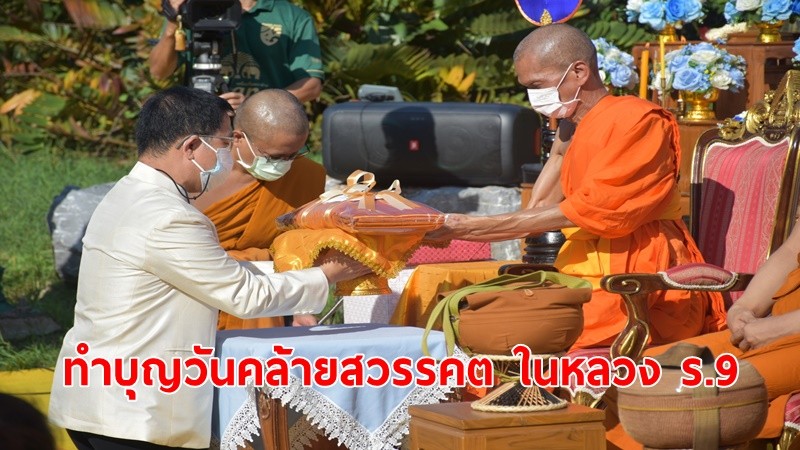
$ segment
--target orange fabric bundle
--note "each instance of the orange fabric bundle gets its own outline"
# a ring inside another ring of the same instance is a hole
[[[383,235],[351,234],[339,229],[311,230],[299,229],[285,232],[275,239],[271,248],[275,270],[279,272],[309,268],[313,266],[318,256],[327,249],[335,249],[364,264],[372,270],[373,274],[345,283],[337,285],[337,295],[366,295],[391,293],[387,279],[396,276],[405,265],[406,261],[421,243],[424,236],[422,232],[397,235]]]
[[[400,196],[401,190],[397,180],[387,189],[376,193],[371,191],[375,184],[374,174],[362,171],[355,171],[348,178],[345,189],[337,189],[326,192],[317,199],[291,212],[277,218],[278,228],[282,230],[301,229],[319,230],[324,229],[340,229],[350,233],[377,234],[383,235],[396,234],[412,234],[423,233],[437,229],[444,223],[444,214],[426,205],[411,201]]]
[[[400,197],[399,183],[396,179],[389,189],[374,193],[370,191],[375,185],[374,174],[362,171],[355,171],[348,178],[346,188],[326,192],[317,199],[277,219],[278,228],[286,231],[274,240],[271,250],[276,270],[281,272],[312,267],[318,257],[325,249],[335,249],[372,268],[373,274],[337,285],[336,295],[366,295],[390,293],[388,278],[395,277],[421,243],[427,232],[439,228],[444,222],[444,214],[427,206]]]

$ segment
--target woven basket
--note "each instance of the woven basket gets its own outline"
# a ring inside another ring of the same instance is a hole
[[[626,432],[639,442],[650,448],[690,448],[699,449],[742,444],[754,438],[762,428],[766,420],[768,405],[767,391],[763,379],[753,366],[746,361],[739,361],[739,375],[735,384],[728,388],[704,387],[693,388],[681,387],[681,378],[688,376],[680,368],[679,363],[687,356],[699,356],[703,361],[704,377],[714,376],[713,358],[707,348],[686,344],[678,344],[660,357],[655,358],[661,363],[663,371],[662,377],[656,386],[642,387],[638,382],[627,388],[620,388],[618,400],[619,418]]]

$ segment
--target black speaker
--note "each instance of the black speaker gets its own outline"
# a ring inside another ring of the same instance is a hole
[[[328,174],[335,178],[344,179],[356,169],[373,172],[380,185],[385,186],[398,178],[403,185],[420,186],[458,185],[463,186],[516,185],[521,182],[521,165],[539,160],[536,153],[540,129],[539,116],[528,108],[502,104],[399,102],[350,102],[330,106],[324,111],[322,127],[323,161]]]

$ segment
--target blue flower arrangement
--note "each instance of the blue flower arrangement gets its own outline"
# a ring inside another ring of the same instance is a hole
[[[792,59],[792,62],[796,65],[794,66],[800,65],[800,38],[799,38],[794,42],[793,49],[795,55]]]
[[[639,80],[635,65],[633,56],[627,53],[622,51],[614,45],[602,38],[592,40],[597,50],[598,66],[604,84],[608,85],[621,89],[633,89]]]
[[[704,0],[628,0],[627,5],[627,16],[628,22],[637,22],[648,25],[658,31],[663,30],[668,24],[680,29],[684,23],[688,23],[704,18],[705,14],[703,7]]]
[[[724,7],[724,15],[726,20],[730,23],[735,23],[744,22],[752,24],[757,23],[773,23],[790,19],[794,15],[800,14],[800,0],[728,0]]]
[[[688,44],[678,50],[672,51],[665,55],[666,66],[665,71],[667,89],[672,89],[707,94],[711,94],[712,88],[737,92],[744,87],[746,63],[743,57],[731,54],[707,42]],[[651,88],[661,91],[661,83],[659,70],[655,70]]]

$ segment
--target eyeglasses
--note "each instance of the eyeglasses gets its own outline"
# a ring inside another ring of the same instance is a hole
[[[217,139],[225,141],[228,143],[225,148],[229,150],[232,144],[234,138],[229,136],[225,136],[203,135],[197,135],[200,138],[208,141],[212,139]],[[195,135],[190,135],[183,138],[177,147],[179,148],[190,138]]]
[[[206,140],[216,139],[221,140],[227,142],[225,149],[226,147],[229,151],[234,139],[234,138],[229,136],[225,136],[205,135],[197,135],[201,138],[208,139]]]
[[[269,156],[265,153],[258,150],[256,151],[261,154],[266,158],[267,162],[274,164],[279,162],[283,162],[292,161],[300,157],[307,155],[310,151],[307,144],[303,144],[305,145],[293,155],[275,157]]]
[[[271,156],[267,153],[253,146],[248,137],[245,133],[242,133],[246,141],[250,147],[251,151],[260,155],[265,158],[267,162],[274,165],[280,162],[287,162],[295,160],[297,158],[302,157],[309,153],[310,151],[307,144],[304,144],[302,148],[295,153],[291,155],[285,156]]]

